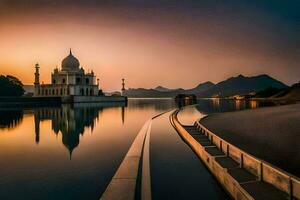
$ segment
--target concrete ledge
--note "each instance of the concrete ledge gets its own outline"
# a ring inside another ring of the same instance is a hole
[[[203,162],[206,166],[221,184],[231,196],[235,199],[239,199],[246,200],[253,199],[238,183],[235,179],[233,179],[221,165],[217,162],[216,161],[214,157],[208,153],[202,145],[195,140],[179,122],[177,118],[177,115],[179,111],[177,109],[171,116],[171,121],[173,124],[175,128],[183,139],[193,150],[196,154]]]
[[[0,97],[0,107],[13,106],[43,106],[56,105],[60,105],[63,103],[77,104],[80,103],[113,103],[111,102],[120,103],[126,103],[127,101],[127,97],[123,96],[60,96],[49,96],[45,97],[41,96],[27,97],[22,96],[20,97]]]
[[[206,151],[206,147],[202,146],[188,131],[193,129],[190,127],[184,128],[179,122],[177,118],[178,110],[171,115],[171,121],[183,139],[193,150],[224,188],[231,196],[234,199],[262,199],[265,197],[270,197],[267,199],[285,199],[290,196],[287,194],[292,194],[294,198],[298,198],[299,190],[299,185],[297,184],[298,178],[294,177],[290,177],[291,182],[289,188],[292,188],[288,192],[281,190],[280,192],[280,187],[274,187],[270,181],[264,182],[264,176],[270,177],[270,172],[266,175],[263,167],[259,167],[254,163],[263,163],[260,160],[240,150],[234,146],[228,143],[206,129],[197,121],[196,126],[200,133],[205,135],[215,146],[234,162],[238,163],[239,167],[231,169],[232,173],[230,173],[228,168],[224,167],[224,163],[219,160],[227,157],[220,157],[211,155],[210,153]],[[246,191],[250,183],[252,187],[254,182],[265,186],[261,188],[259,185],[260,191],[266,192],[262,195],[257,194],[253,196],[253,192]],[[248,172],[249,178],[251,174],[253,178],[244,179],[244,172]],[[239,171],[233,171],[236,169],[242,169]],[[278,172],[280,170],[273,168]],[[297,192],[293,191],[297,188]],[[284,178],[279,180],[285,180]],[[279,181],[277,182],[281,183],[283,182]],[[193,135],[194,131],[192,131]]]
[[[13,107],[32,106],[32,107],[41,106],[54,106],[61,105],[62,100],[61,99],[60,97],[47,97],[49,98],[41,97],[26,97],[20,96],[22,97],[0,97],[0,105],[1,109],[3,106],[4,108],[8,106]]]
[[[151,189],[150,161],[150,154],[149,150],[150,142],[150,137],[152,120],[166,113],[172,111],[170,110],[159,114],[151,118],[147,121],[139,132],[121,164],[118,169],[105,191],[101,196],[100,200],[134,200],[136,192],[136,184],[138,176],[140,162],[142,161],[141,178],[141,200],[152,200]]]
[[[71,103],[94,102],[125,102],[127,101],[127,97],[123,96],[71,96],[66,98],[62,97],[62,102],[65,103]]]
[[[148,128],[145,138],[144,146],[143,151],[143,157],[142,168],[142,172],[141,191],[141,199],[144,200],[150,200],[152,199],[151,188],[151,182],[150,163],[150,134],[151,128]]]
[[[135,200],[135,194],[136,184],[139,166],[139,163],[141,159],[143,146],[145,137],[147,133],[151,126],[151,120],[148,120],[144,125],[136,137],[125,157],[114,176],[103,194],[99,200]]]
[[[227,142],[209,130],[203,125],[198,120],[195,124],[200,132],[204,134],[209,138],[211,138],[211,142],[220,148],[225,153],[239,163],[242,167],[246,169],[255,176],[261,181],[267,183],[284,192],[289,195],[291,199],[295,198],[300,200],[300,182],[299,178],[292,175],[276,167],[245,152],[233,145]]]

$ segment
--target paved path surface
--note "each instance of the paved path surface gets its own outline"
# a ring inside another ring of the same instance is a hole
[[[274,200],[284,200],[289,198],[288,194],[279,190],[270,184],[268,183],[259,181],[258,177],[252,174],[245,168],[240,166],[240,164],[230,157],[225,155],[224,152],[219,149],[216,145],[211,142],[207,136],[199,132],[195,126],[185,126],[186,131],[190,133],[190,134],[201,146],[205,147],[205,151],[212,156],[215,157],[216,162],[220,164],[224,169],[226,169],[230,176],[234,178],[254,199],[259,200],[271,199]]]
[[[187,144],[183,142],[183,141],[170,123],[169,118],[170,112],[169,112],[153,120],[150,139],[150,161],[151,177],[152,199],[190,199],[188,200],[197,199],[228,199],[228,196],[203,164]]]
[[[201,120],[201,123],[214,133],[219,135],[222,138],[230,143],[235,145],[241,149],[278,167],[290,173],[300,177],[300,147],[299,143],[300,139],[300,104],[293,104],[284,106],[263,108],[233,112],[216,114],[213,114]]]

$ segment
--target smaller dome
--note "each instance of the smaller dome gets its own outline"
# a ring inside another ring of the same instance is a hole
[[[70,53],[67,57],[63,59],[62,64],[62,70],[66,71],[73,70],[71,71],[75,70],[79,70],[80,65],[79,60],[75,57],[73,55],[71,50],[70,48]]]

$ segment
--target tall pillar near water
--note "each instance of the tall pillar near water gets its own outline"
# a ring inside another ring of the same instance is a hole
[[[121,88],[122,96],[126,95],[125,94],[125,79],[123,77],[122,82],[122,90]]]
[[[35,65],[35,75],[34,73],[35,77],[35,80],[34,85],[39,85],[40,83],[39,76],[40,78],[39,69],[40,68],[38,63],[36,64]]]
[[[39,68],[40,68],[38,63],[36,64],[35,65],[35,71],[34,76],[35,74],[35,78],[34,87],[35,85],[34,90],[34,96],[39,96],[40,94],[39,95],[40,79]]]

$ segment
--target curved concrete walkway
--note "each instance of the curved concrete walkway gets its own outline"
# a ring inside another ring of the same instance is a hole
[[[149,134],[151,128],[151,124],[152,120],[150,118],[144,125],[136,137],[125,157],[114,176],[101,197],[100,200],[134,200],[136,195],[137,182],[140,163],[142,157],[143,147],[145,139]],[[149,191],[146,187],[143,191]],[[144,173],[147,173],[149,171],[143,170]],[[143,198],[146,199],[151,199],[151,195],[149,198]],[[149,179],[144,179],[147,180]]]
[[[227,195],[199,159],[190,148],[180,137],[171,124],[169,119],[171,111],[160,116],[153,120],[151,129],[150,152],[151,185],[152,189],[152,199],[228,199]]]
[[[140,199],[144,200],[159,199],[227,199],[229,198],[213,176],[204,165],[205,161],[201,162],[188,145],[181,138],[173,126],[170,116],[173,111],[154,117],[146,123],[138,135],[111,183],[102,197],[102,199]],[[186,132],[199,142],[199,145],[206,146],[205,151],[212,156],[216,156],[217,163],[225,169],[229,170],[230,177],[235,177],[237,182],[243,185],[244,190],[250,191],[254,198],[263,199],[270,199],[270,195],[279,199],[285,199],[287,195],[278,190],[275,191],[273,187],[267,185],[254,175],[246,172],[244,168],[245,160],[244,156],[241,156],[241,164],[234,160],[227,157],[229,149],[227,145],[227,156],[224,154],[222,146],[220,151],[216,146],[213,147],[212,141],[216,142],[216,136],[211,141],[205,135],[201,135],[197,128],[190,125],[199,115],[195,112],[195,108],[191,106],[189,111],[179,113],[177,124],[184,123]],[[289,191],[299,192],[295,185],[295,188],[291,187]],[[253,189],[254,182],[258,184],[256,188]],[[231,152],[236,152],[230,146]],[[138,180],[139,173],[141,177],[141,181]],[[224,142],[220,142],[221,147]],[[242,177],[247,179],[240,180]],[[233,173],[237,170],[237,174]],[[266,176],[265,171],[263,177]]]
[[[144,200],[159,199],[221,199],[229,199],[229,197],[206,168],[200,160],[189,147],[180,137],[172,125],[170,120],[170,116],[173,111],[171,111],[155,117],[146,122],[134,141],[123,161],[100,199],[103,200],[109,199],[120,200],[140,199]]]

